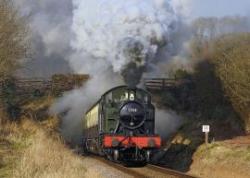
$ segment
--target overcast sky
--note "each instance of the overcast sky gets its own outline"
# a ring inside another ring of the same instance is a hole
[[[194,18],[202,16],[217,16],[222,17],[220,16],[235,15],[240,15],[244,16],[246,15],[250,16],[250,0],[172,0],[175,5],[176,6],[177,6],[179,11],[181,10],[183,14],[190,17],[190,18]]]

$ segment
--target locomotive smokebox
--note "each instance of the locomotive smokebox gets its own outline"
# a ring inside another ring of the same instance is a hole
[[[145,111],[143,106],[139,103],[135,101],[129,101],[122,106],[120,110],[120,121],[122,125],[126,128],[130,129],[134,129],[138,128],[143,125],[143,124],[145,120]]]

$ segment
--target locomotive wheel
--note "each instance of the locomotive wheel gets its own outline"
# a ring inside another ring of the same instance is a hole
[[[148,151],[146,151],[146,162],[149,163],[151,159],[151,153],[148,149]]]
[[[114,161],[118,161],[119,157],[119,151],[118,150],[114,150],[113,156],[114,160]]]
[[[89,152],[87,146],[88,148],[87,143],[85,140],[83,143],[83,154],[85,155],[89,155]]]

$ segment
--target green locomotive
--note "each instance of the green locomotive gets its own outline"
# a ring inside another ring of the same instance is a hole
[[[155,134],[155,109],[151,102],[151,96],[147,91],[137,88],[132,89],[126,86],[119,86],[111,89],[102,95],[100,99],[87,111],[83,119],[83,147],[84,151],[90,152],[104,156],[106,156],[110,159],[117,161],[129,161],[146,162],[150,161],[150,157],[152,150],[160,148],[161,142],[161,138]]]

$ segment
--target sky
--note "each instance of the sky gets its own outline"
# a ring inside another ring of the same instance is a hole
[[[193,19],[199,17],[215,16],[219,17],[231,15],[237,15],[246,16],[244,15],[250,16],[250,0],[172,0],[173,4],[177,7],[177,11],[181,11],[182,15],[188,16],[189,18]]]

